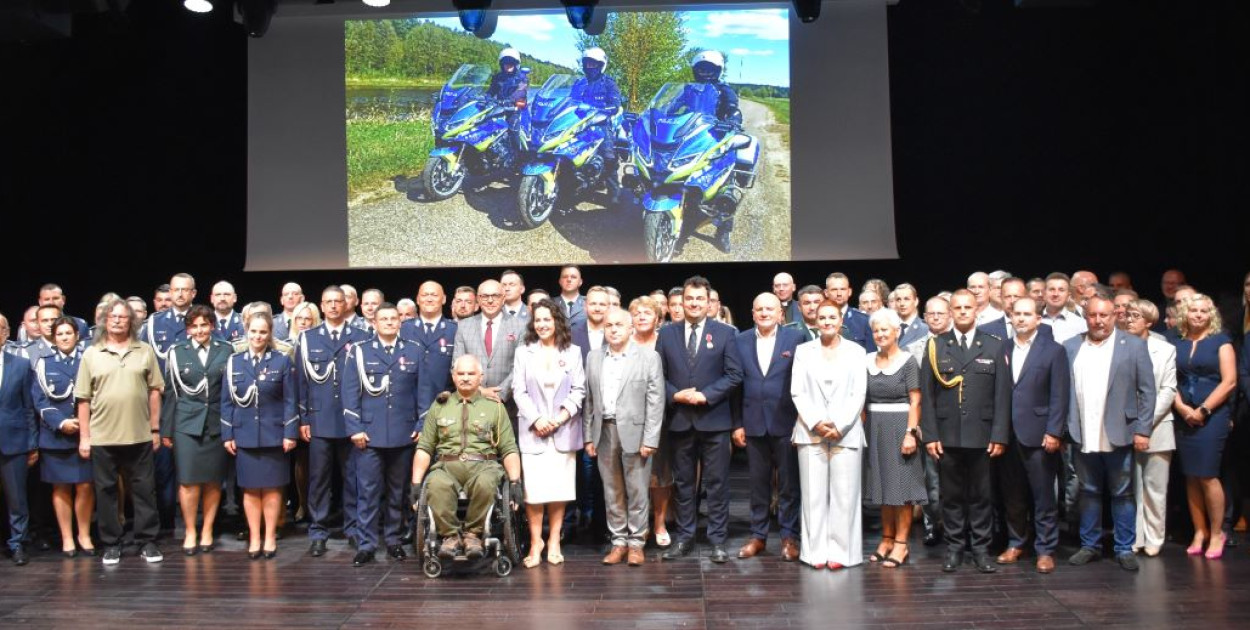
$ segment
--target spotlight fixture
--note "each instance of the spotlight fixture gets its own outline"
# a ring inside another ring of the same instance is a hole
[[[794,9],[802,23],[811,23],[817,20],[820,14],[821,8],[821,0],[793,0]]]
[[[247,34],[251,37],[258,38],[263,37],[276,10],[276,0],[237,0],[238,17],[242,23]]]
[[[213,4],[208,0],[183,0],[183,6],[188,10],[197,13],[207,13],[213,11]]]
[[[453,4],[457,10],[459,19],[463,28],[480,38],[488,38],[494,33],[496,22],[495,16],[490,12],[491,0],[453,0]]]
[[[368,6],[378,8],[386,7],[390,5],[390,0],[363,0],[363,3]]]
[[[594,19],[595,8],[599,0],[560,0],[564,6],[567,18],[572,27],[579,30],[586,30],[591,26]]]

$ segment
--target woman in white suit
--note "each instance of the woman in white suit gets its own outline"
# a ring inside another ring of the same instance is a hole
[[[549,537],[546,545],[548,562],[554,565],[564,562],[559,543],[566,502],[576,499],[576,453],[584,445],[580,413],[585,391],[585,380],[580,349],[572,344],[569,327],[561,309],[547,298],[532,306],[523,345],[516,350],[512,378],[513,396],[518,410],[518,444],[521,456],[527,514],[531,537],[530,552],[524,560],[526,568],[533,568],[541,562],[544,545],[542,538],[544,508],[548,517]]]
[[[866,353],[860,346],[841,338],[842,317],[840,309],[827,299],[818,307],[817,322],[820,338],[799,345],[794,359],[791,390],[799,417],[791,438],[797,448],[802,497],[800,560],[814,568],[835,570],[860,564],[862,560],[861,503],[862,454],[866,441],[861,422],[867,387]]]
[[[1152,363],[1157,391],[1154,424],[1147,451],[1134,453],[1135,461],[1134,489],[1137,503],[1137,531],[1134,549],[1152,557],[1158,555],[1164,542],[1170,462],[1176,446],[1172,420],[1172,406],[1177,393],[1176,349],[1167,339],[1150,331],[1159,318],[1158,308],[1149,300],[1139,299],[1128,302],[1126,328],[1128,333],[1145,339]]]

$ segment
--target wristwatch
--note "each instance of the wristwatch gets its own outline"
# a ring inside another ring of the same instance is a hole
[[[1203,405],[1201,405],[1196,409],[1202,414],[1204,418],[1209,418],[1211,415],[1211,411]]]
[[[906,432],[914,437],[919,440],[921,436],[920,428],[917,426],[913,427],[909,427]]]

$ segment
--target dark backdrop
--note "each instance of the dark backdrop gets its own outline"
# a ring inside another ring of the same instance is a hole
[[[1250,23],[1245,2],[1098,2],[1086,9],[1016,9],[1007,0],[906,0],[889,9],[894,169],[900,260],[753,264],[587,267],[586,282],[614,284],[628,296],[675,284],[696,271],[709,277],[742,321],[754,294],[768,289],[774,272],[788,269],[802,285],[841,269],[857,287],[869,276],[915,283],[926,296],[961,283],[970,270],[1004,268],[1025,276],[1088,268],[1105,278],[1115,268],[1130,271],[1139,289],[1153,297],[1164,268],[1179,266],[1201,290],[1216,294],[1238,291],[1250,261],[1246,248],[1248,101]],[[204,302],[213,280],[234,281],[242,302],[260,298],[276,303],[281,283],[297,279],[311,296],[330,281],[381,287],[391,299],[413,294],[419,281],[432,277],[449,288],[498,274],[498,269],[430,269],[245,273],[246,37],[225,15],[195,16],[168,0],[133,0],[125,18],[79,17],[73,39],[29,44],[0,43],[6,87],[0,101],[4,163],[0,192],[3,279],[0,310],[16,320],[43,281],[65,286],[71,312],[88,317],[90,305],[106,290],[151,297],[151,288],[181,270],[197,276]],[[555,268],[522,268],[529,287],[557,288]]]

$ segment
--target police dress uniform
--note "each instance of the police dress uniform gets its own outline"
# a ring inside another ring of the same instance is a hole
[[[298,439],[298,423],[295,376],[291,360],[279,352],[267,350],[257,358],[252,352],[236,353],[229,358],[224,373],[221,396],[221,438],[223,442],[234,440],[236,447],[236,463],[238,486],[244,488],[279,488],[289,483],[289,462],[282,446],[284,439]]]
[[[455,348],[454,344],[457,330],[457,323],[446,318],[441,318],[436,322],[425,323],[420,317],[402,323],[399,335],[401,339],[416,345],[419,350],[417,407],[418,423],[422,423],[437,394],[452,390],[451,371]]]
[[[229,343],[213,337],[205,346],[205,357],[201,360],[200,351],[191,339],[171,346],[166,359],[166,388],[161,410],[161,437],[173,439],[177,479],[182,486],[210,483],[221,484],[227,475],[228,455],[222,446],[221,395],[222,380],[231,351]]]
[[[226,317],[222,317],[214,311],[215,320],[214,325],[213,336],[218,339],[228,342],[232,342],[245,337],[242,318],[238,312],[232,311]]]
[[[484,530],[486,516],[494,500],[494,491],[505,473],[500,462],[506,456],[519,453],[509,417],[502,403],[491,401],[476,393],[466,400],[458,394],[440,396],[430,409],[417,448],[429,454],[434,461],[426,478],[426,493],[438,536],[445,538],[461,533],[461,524],[456,515],[458,493],[463,488],[470,499],[462,531],[480,535]]]
[[[93,482],[93,471],[91,459],[78,456],[79,434],[66,434],[60,430],[63,421],[76,419],[75,401],[73,394],[82,352],[77,348],[68,355],[58,352],[35,363],[35,382],[31,392],[40,417],[39,438],[40,460],[40,477],[43,482],[53,484],[75,484]]]
[[[163,375],[169,350],[173,345],[187,339],[185,319],[186,312],[177,312],[172,307],[152,315],[144,324],[139,339],[151,346],[156,355],[159,366]],[[161,529],[173,530],[177,503],[176,484],[175,455],[171,449],[162,448],[154,454],[153,461],[158,507]]]
[[[343,527],[345,535],[357,538],[357,484],[355,446],[350,442],[344,418],[340,387],[340,381],[350,347],[368,341],[366,333],[344,322],[338,331],[332,330],[328,324],[324,323],[303,332],[296,343],[295,364],[300,423],[310,427],[308,504],[310,516],[309,538],[313,541],[325,541],[329,536],[328,522],[331,511],[331,480],[336,465],[342,481]]]
[[[387,548],[401,544],[404,497],[412,469],[413,439],[420,428],[417,411],[419,371],[422,350],[419,345],[396,338],[390,348],[378,337],[370,341],[353,347],[349,352],[342,382],[344,414],[348,435],[364,433],[369,437],[366,448],[358,449],[356,466],[358,490],[357,502],[360,537],[359,550],[367,553],[379,547],[379,525],[384,527]]]

